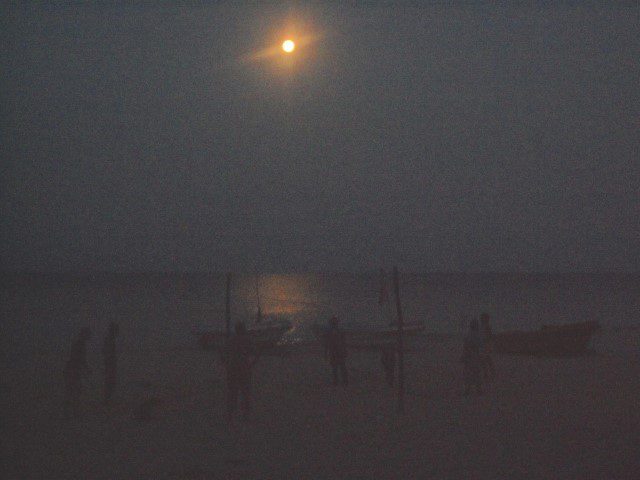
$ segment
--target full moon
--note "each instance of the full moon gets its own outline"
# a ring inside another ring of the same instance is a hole
[[[295,43],[291,40],[285,40],[282,44],[282,48],[285,52],[290,53],[295,49]]]

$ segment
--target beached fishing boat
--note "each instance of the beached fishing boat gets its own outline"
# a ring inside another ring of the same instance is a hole
[[[600,328],[599,322],[591,321],[560,325],[554,325],[544,326],[535,331],[516,331],[497,333],[493,337],[494,352],[504,354],[513,354],[543,356],[569,356],[582,355],[590,352],[590,343],[593,336]]]
[[[380,287],[378,298],[378,315],[371,319],[371,324],[364,326],[341,326],[348,348],[359,350],[378,350],[382,347],[392,344],[396,345],[398,341],[398,326],[393,314],[391,302],[384,271],[381,269]],[[421,322],[404,321],[403,327],[404,349],[409,351],[421,344],[425,336],[425,325]],[[322,343],[328,327],[315,323],[312,327],[316,339]]]
[[[377,350],[384,346],[397,343],[398,328],[394,326],[378,327],[373,325],[370,327],[349,327],[341,328],[345,335],[345,339],[348,348],[358,350]],[[423,324],[412,324],[403,326],[403,335],[405,339],[405,348],[411,349],[414,345],[419,343],[424,337],[425,328]],[[315,323],[312,326],[312,330],[317,340],[322,344],[328,327]]]
[[[391,344],[395,345],[398,340],[398,332],[397,327],[392,325],[384,328],[357,328],[345,329],[347,345],[351,348],[358,349],[377,349],[383,346]],[[412,349],[424,338],[425,328],[423,324],[410,324],[403,326],[404,345],[405,349]]]
[[[380,290],[378,296],[378,315],[371,319],[371,324],[360,326],[342,326],[348,348],[359,350],[377,350],[388,345],[396,345],[398,341],[398,324],[393,314],[387,282],[384,270],[380,269]],[[405,321],[402,328],[405,350],[411,350],[421,344],[424,338],[425,328],[422,322]],[[317,340],[322,344],[328,327],[314,322],[312,329]]]
[[[265,317],[258,323],[251,324],[246,328],[253,345],[258,349],[262,350],[272,348],[278,345],[284,334],[291,329],[291,323],[284,319],[269,317]],[[225,330],[203,329],[193,331],[198,340],[198,344],[203,348],[209,350],[215,350],[223,347],[227,334]]]

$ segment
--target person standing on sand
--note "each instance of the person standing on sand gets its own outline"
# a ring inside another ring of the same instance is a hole
[[[235,327],[235,334],[229,340],[226,347],[226,352],[225,359],[227,374],[227,412],[230,419],[237,408],[239,396],[241,401],[241,406],[243,418],[247,419],[251,411],[251,371],[257,359],[255,354],[245,326],[243,322],[238,322]],[[253,362],[250,358],[254,356]]]
[[[396,346],[392,344],[384,344],[381,348],[381,362],[384,370],[387,383],[389,386],[393,386],[395,381],[396,350]]]
[[[91,336],[91,331],[87,328],[82,328],[78,337],[72,345],[69,356],[64,368],[64,384],[65,388],[64,397],[64,417],[68,419],[72,417],[76,418],[80,416],[80,404],[83,388],[82,381],[84,374],[90,373],[86,358],[86,345]]]
[[[484,381],[490,380],[493,376],[495,370],[492,357],[493,345],[493,338],[489,315],[483,312],[480,316],[480,328],[481,350],[481,363],[482,377]]]
[[[104,364],[104,372],[105,376],[104,381],[104,404],[110,404],[117,384],[117,364],[116,343],[116,339],[119,333],[119,325],[115,322],[111,322],[109,328],[108,332],[104,340],[103,348]]]
[[[344,332],[339,326],[337,317],[333,316],[329,322],[329,327],[325,336],[324,349],[324,356],[329,362],[332,368],[334,385],[338,385],[340,376],[342,385],[348,386],[348,374],[346,365],[347,351],[346,341]]]
[[[480,352],[481,344],[479,332],[478,319],[472,319],[470,323],[470,329],[464,339],[462,361],[464,368],[464,381],[465,385],[464,396],[471,394],[471,387],[474,386],[478,394],[482,394],[481,377],[481,356]]]

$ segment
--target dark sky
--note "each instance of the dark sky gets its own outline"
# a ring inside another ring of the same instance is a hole
[[[4,269],[53,270],[233,269],[238,270],[356,270],[397,263],[404,269],[452,271],[640,271],[640,6],[541,1],[535,6],[498,7],[474,1],[413,8],[382,2],[355,7],[291,4],[280,7],[243,7],[230,3],[189,7],[2,7],[2,150],[1,261]],[[316,39],[291,55],[253,59],[251,55],[280,42],[290,31]]]

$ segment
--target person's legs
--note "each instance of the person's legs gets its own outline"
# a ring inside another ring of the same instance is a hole
[[[489,379],[489,358],[485,353],[481,358],[481,378],[486,381]]]
[[[251,401],[252,401],[251,396],[251,378],[247,378],[242,381],[240,388],[240,392],[242,399],[242,406],[243,418],[247,419],[251,411],[252,406]]]
[[[106,405],[110,404],[113,395],[114,387],[113,383],[108,379],[105,379],[104,391],[103,400]]]
[[[71,389],[70,385],[67,383],[65,384],[64,393],[63,415],[65,419],[70,419],[73,415],[73,402]]]
[[[471,386],[471,374],[468,366],[465,365],[463,374],[464,382],[464,395],[467,396],[470,394]]]
[[[491,354],[488,354],[486,360],[487,366],[486,364],[487,372],[487,378],[492,380],[495,372],[495,369],[493,361],[493,358]]]
[[[341,375],[342,379],[342,384],[345,386],[349,385],[348,384],[348,373],[346,365],[346,362],[343,360],[340,364]]]
[[[230,418],[235,411],[237,406],[239,390],[239,387],[237,379],[228,376],[227,383],[227,413]]]
[[[474,372],[474,383],[476,388],[477,394],[482,394],[482,376],[480,370]]]
[[[116,374],[114,369],[108,369],[105,373],[104,396],[104,403],[108,405],[111,401],[115,391],[116,383]]]
[[[392,353],[390,353],[384,364],[385,372],[386,376],[386,380],[389,386],[393,386],[395,379],[395,360]]]
[[[71,379],[66,379],[65,388],[65,395],[64,416],[66,419],[73,418],[78,418],[80,415],[80,400],[82,389],[81,380],[73,378]]]

